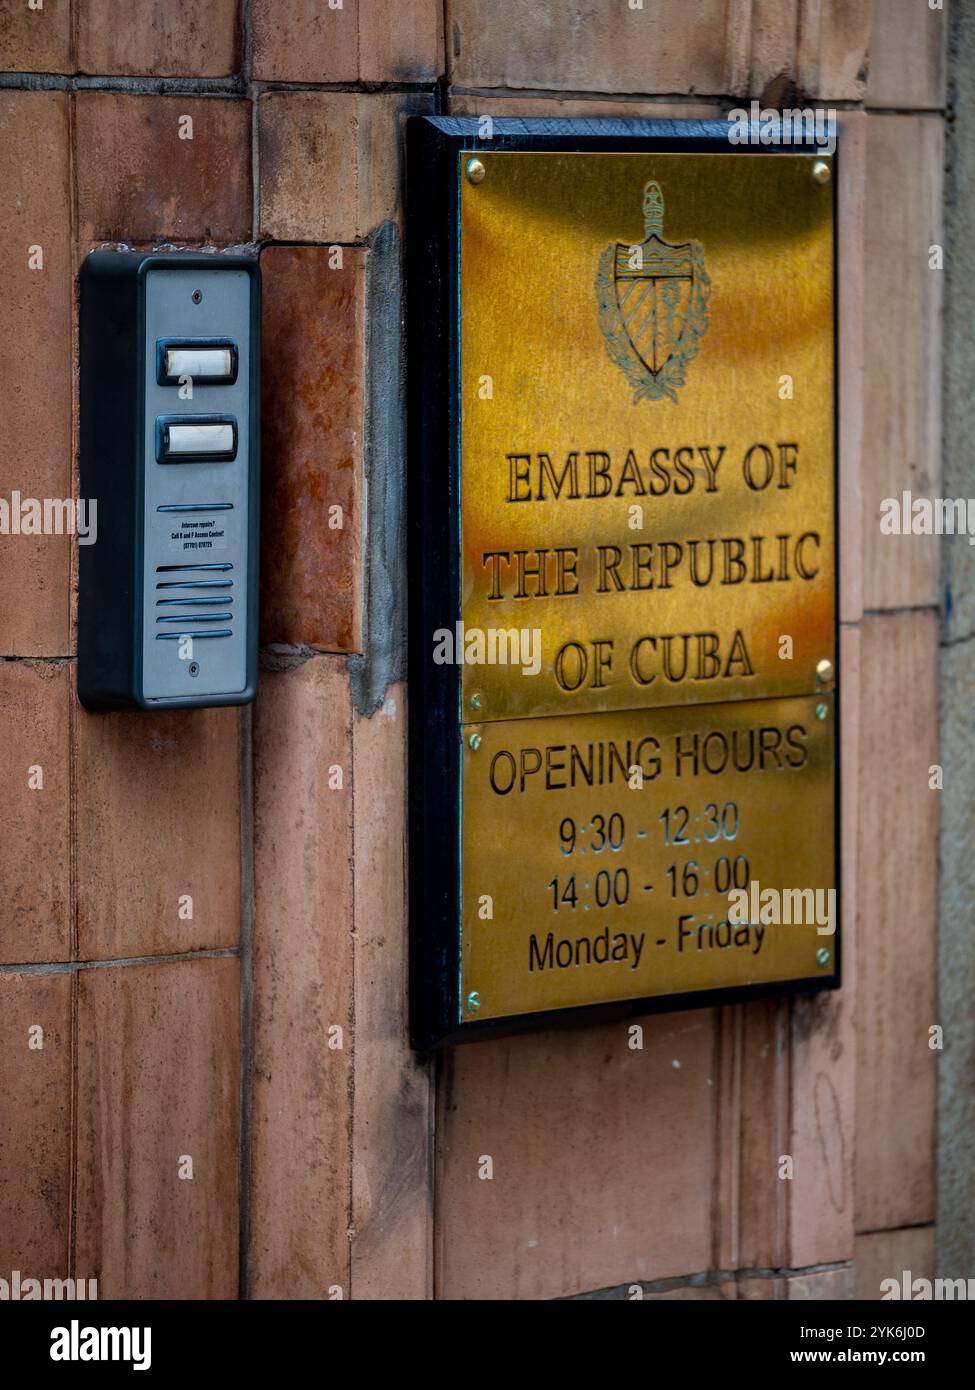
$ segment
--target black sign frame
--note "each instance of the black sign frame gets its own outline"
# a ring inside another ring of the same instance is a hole
[[[641,152],[757,155],[813,153],[808,144],[731,144],[728,121],[623,119],[491,118],[490,138],[481,138],[482,119],[416,115],[406,122],[407,549],[408,561],[408,810],[409,1010],[411,1046],[418,1051],[525,1031],[579,1025],[841,988],[842,983],[841,702],[838,683],[834,695],[835,796],[834,851],[838,917],[833,943],[834,968],[828,975],[602,1003],[489,1019],[461,1020],[461,674],[457,664],[437,665],[432,658],[432,633],[461,621],[460,528],[460,154],[488,151]],[[833,152],[834,246],[834,532],[838,542],[840,349],[837,320],[840,248],[835,230],[839,161],[839,140]],[[838,630],[841,558],[836,544],[834,621]]]

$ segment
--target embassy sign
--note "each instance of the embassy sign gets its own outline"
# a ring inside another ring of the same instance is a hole
[[[731,146],[726,122],[496,120],[486,141],[476,120],[420,117],[408,122],[407,259],[409,409],[411,1034],[417,1048],[520,1028],[839,984],[839,932],[818,936],[815,921],[750,922],[728,908],[750,890],[834,892],[838,880],[835,489],[835,158],[796,144]],[[463,660],[434,659],[434,633],[533,634],[532,663],[481,662],[470,643]]]

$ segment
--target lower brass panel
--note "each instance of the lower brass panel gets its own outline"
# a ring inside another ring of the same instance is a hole
[[[834,706],[832,694],[718,705],[491,722],[464,728],[461,1007],[464,1022],[597,1003],[829,976],[836,971],[836,924],[834,841]],[[742,925],[729,924],[729,894],[737,886],[749,894]],[[780,897],[787,890],[814,890],[802,899]],[[786,913],[804,924],[786,924]]]

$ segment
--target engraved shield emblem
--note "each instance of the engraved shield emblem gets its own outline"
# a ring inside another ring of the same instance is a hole
[[[699,341],[707,330],[710,281],[704,266],[703,248],[696,242],[673,245],[662,238],[664,206],[660,185],[653,180],[645,185],[643,209],[646,236],[642,243],[629,245],[619,242],[603,251],[596,283],[601,325],[609,355],[623,370],[635,391],[634,400],[667,398],[677,401],[677,388],[685,383],[685,366],[698,351]]]

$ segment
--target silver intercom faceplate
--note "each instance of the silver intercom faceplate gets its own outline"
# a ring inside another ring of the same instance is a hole
[[[248,416],[250,278],[246,271],[152,268],[146,275],[145,541],[143,643],[143,680],[146,699],[243,691],[247,680],[246,637],[248,628],[247,555],[248,463],[251,445]],[[212,372],[227,368],[236,349],[236,381],[213,379]],[[209,373],[204,382],[179,366],[203,366]]]

